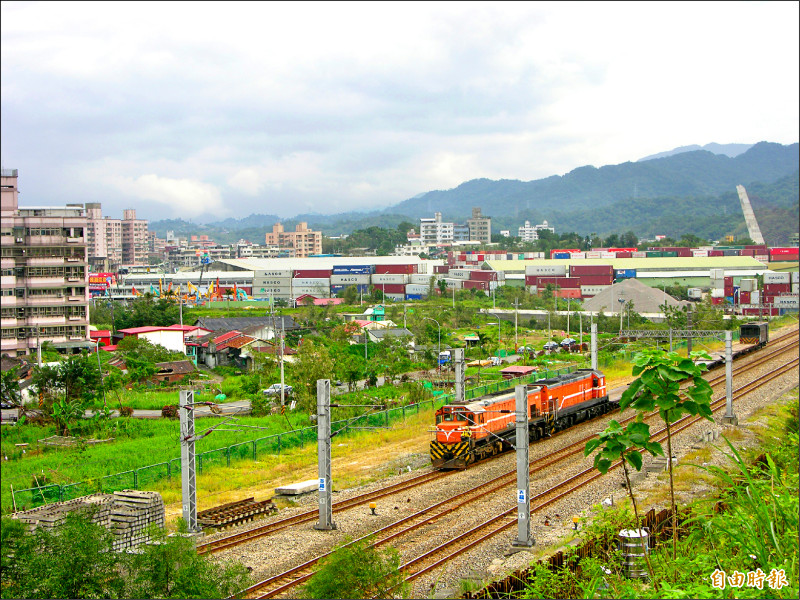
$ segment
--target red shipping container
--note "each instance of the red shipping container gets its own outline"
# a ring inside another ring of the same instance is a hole
[[[722,304],[723,300],[723,298],[719,298],[713,297],[711,298],[711,302],[713,305],[717,305]]]
[[[751,300],[749,291],[740,291],[739,294],[739,303],[742,304],[750,304]]]
[[[434,267],[434,273],[439,274],[447,274],[449,271],[449,265],[438,265]]]
[[[791,292],[791,284],[785,283],[776,283],[772,284],[764,284],[763,289],[765,294],[777,295],[783,293],[787,293]]]
[[[629,248],[631,247],[624,248],[620,248],[612,247],[607,249],[608,252],[630,252],[630,253],[634,252],[638,250],[637,248]]]
[[[725,276],[724,279],[724,284],[726,287],[734,285],[733,284],[733,277],[731,276]]]
[[[740,253],[741,256],[748,256],[752,257],[755,256],[755,250],[753,249],[742,249]]]
[[[472,289],[489,290],[489,281],[465,280],[462,284],[463,289]]]
[[[525,285],[528,286],[538,286],[538,277],[536,276],[532,276],[526,275],[525,280]]]
[[[724,256],[724,254],[722,250],[710,250],[708,254],[710,258],[711,257],[719,257]]]
[[[763,252],[767,249],[767,245],[746,245],[745,248],[754,250],[758,254],[766,253],[767,252]]]
[[[783,257],[784,256],[797,256],[799,251],[798,247],[775,247],[771,248],[769,252],[771,256],[774,255]]]
[[[581,292],[580,288],[569,288],[567,289],[560,289],[554,291],[554,297],[561,298],[570,298],[581,299]]]
[[[579,279],[581,285],[611,285],[613,282],[613,275],[582,275]]]
[[[388,294],[405,294],[405,284],[373,284],[372,287],[376,288],[381,291]]]
[[[477,270],[470,273],[470,280],[487,282],[492,281],[498,281],[498,273],[495,271]]]
[[[581,277],[585,275],[607,275],[613,277],[614,270],[612,265],[571,265],[569,272],[571,277]]]
[[[580,288],[580,279],[573,277],[538,277],[538,282],[527,285],[537,285],[543,287],[549,284],[555,287],[572,289],[573,288]]]
[[[330,278],[333,270],[296,270],[294,273],[294,278]]]
[[[632,252],[626,251],[622,252],[617,252],[616,255],[617,258],[632,258]]]
[[[692,257],[692,253],[690,248],[677,248],[676,250],[678,258],[679,257]]]
[[[403,264],[399,265],[375,265],[375,274],[412,274],[417,272],[417,264]]]

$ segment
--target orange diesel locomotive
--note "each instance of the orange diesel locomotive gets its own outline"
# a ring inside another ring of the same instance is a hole
[[[435,439],[429,444],[433,468],[465,468],[471,463],[511,448],[515,438],[515,392],[502,392],[474,400],[446,405],[436,412]],[[529,438],[533,441],[574,424],[607,412],[616,406],[609,402],[604,375],[598,370],[580,369],[575,372],[546,379],[541,379],[528,386],[527,401],[529,416]]]

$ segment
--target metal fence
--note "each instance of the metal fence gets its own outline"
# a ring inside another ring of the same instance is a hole
[[[144,489],[164,479],[181,478],[180,457],[170,460],[86,481],[62,485],[55,484],[13,491],[13,501],[18,511],[48,503],[69,500],[94,493],[109,493],[125,489]],[[317,434],[316,427],[307,427],[298,430],[276,434],[196,454],[196,467],[198,475],[217,467],[230,466],[232,462],[244,460],[256,461],[261,457],[280,454],[285,451],[303,446],[307,443],[316,444]],[[422,405],[429,405],[434,409],[452,400],[451,394],[443,393],[432,399],[332,422],[331,427],[338,435],[369,428],[388,427],[391,423],[419,413]],[[574,365],[551,371],[535,372],[524,377],[500,381],[466,390],[466,398],[471,399],[495,392],[509,389],[517,385],[570,372],[575,369]]]

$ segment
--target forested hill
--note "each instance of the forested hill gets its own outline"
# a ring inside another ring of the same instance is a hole
[[[526,210],[546,215],[553,210],[565,212],[604,207],[623,200],[639,200],[662,197],[704,197],[734,190],[737,184],[747,185],[753,182],[771,183],[794,172],[800,163],[798,143],[786,146],[762,141],[734,158],[701,150],[640,162],[630,162],[598,168],[591,166],[580,167],[563,176],[555,176],[533,181],[476,179],[466,182],[451,190],[429,192],[387,208],[384,212],[416,218],[441,211],[444,220],[462,220],[468,217],[472,207],[479,206],[494,219],[517,215]]]

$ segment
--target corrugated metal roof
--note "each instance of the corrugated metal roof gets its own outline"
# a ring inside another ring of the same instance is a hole
[[[531,259],[522,261],[516,260],[491,260],[485,261],[490,268],[497,271],[514,272],[524,273],[526,266],[551,266],[555,264],[562,265],[611,265],[615,269],[634,269],[638,271],[691,271],[702,270],[707,271],[712,268],[752,270],[763,271],[767,269],[766,265],[752,257],[740,256],[727,256],[723,257],[663,257],[599,259]]]
[[[401,265],[410,264],[425,265],[428,273],[433,273],[433,266],[446,264],[444,260],[434,260],[422,259],[417,256],[348,256],[344,257],[283,258],[259,258],[225,259],[215,261],[211,265],[224,264],[232,266],[238,269],[252,271],[256,270],[323,269],[329,269],[336,266],[357,265]]]

